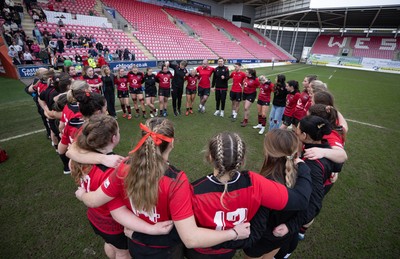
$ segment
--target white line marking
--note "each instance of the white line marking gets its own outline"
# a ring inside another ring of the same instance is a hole
[[[359,121],[350,119],[345,118],[347,119],[345,120],[352,122],[368,126],[382,129],[388,129],[385,127],[381,126],[372,124]]]
[[[333,75],[329,75],[331,76],[327,79],[330,80],[331,79]]]
[[[15,136],[0,140],[0,144],[2,142],[4,142],[15,139],[27,136],[41,132],[43,132],[46,130],[44,129],[40,129],[42,130],[38,130],[34,131],[19,135]]]

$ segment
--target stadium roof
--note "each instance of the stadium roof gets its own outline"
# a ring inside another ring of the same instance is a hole
[[[269,21],[269,25],[272,22],[277,24],[281,21],[281,26],[297,26],[297,23],[300,22],[300,27],[329,28],[381,28],[400,29],[400,3],[396,6],[357,8],[317,9],[311,9],[306,7],[298,8],[294,11],[289,11],[274,15],[273,16],[267,15],[266,9],[270,4],[283,1],[281,0],[213,0],[221,4],[225,4],[242,3],[256,8],[256,12],[255,23],[260,23],[265,22],[266,17]],[[263,11],[258,7],[264,7]]]

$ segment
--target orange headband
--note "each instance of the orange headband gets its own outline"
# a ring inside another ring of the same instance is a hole
[[[174,138],[170,138],[158,133],[156,133],[152,131],[147,127],[144,124],[140,123],[140,128],[144,131],[148,133],[142,137],[142,138],[133,150],[128,153],[131,154],[137,151],[144,143],[147,139],[149,137],[151,137],[153,140],[156,146],[158,146],[163,142],[161,141],[171,142],[175,139]]]

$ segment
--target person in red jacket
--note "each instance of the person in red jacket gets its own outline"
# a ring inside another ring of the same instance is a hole
[[[163,67],[162,68],[156,76],[156,81],[158,82],[159,86],[159,111],[161,116],[165,117],[169,114],[167,114],[167,110],[168,98],[170,97],[171,91],[171,83],[173,76],[166,65],[165,64],[161,66]]]
[[[108,64],[105,60],[103,56],[100,54],[97,61],[97,67],[101,68],[102,67],[105,65],[109,65]]]
[[[196,70],[200,79],[199,81],[198,88],[198,95],[200,98],[200,102],[198,111],[202,113],[206,112],[205,111],[205,105],[210,94],[210,91],[211,83],[210,79],[215,69],[212,67],[208,65],[208,60],[204,59],[202,65],[196,68]]]

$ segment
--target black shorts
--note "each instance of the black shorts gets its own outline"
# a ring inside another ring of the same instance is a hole
[[[293,122],[293,117],[287,116],[288,115],[283,115],[282,118],[282,123],[287,126],[290,126]]]
[[[132,257],[136,259],[146,259],[150,258],[155,259],[168,259],[183,258],[184,248],[183,242],[175,245],[171,247],[160,248],[148,246],[134,242],[131,239],[128,243],[129,251]]]
[[[171,93],[170,89],[168,88],[169,89],[163,88],[159,88],[159,90],[158,95],[161,96],[166,97],[170,97]]]
[[[288,234],[282,237],[278,238],[267,238],[263,237],[252,245],[252,247],[243,249],[244,252],[247,256],[252,257],[260,257],[267,253],[268,253],[282,246],[286,243],[290,241],[293,237],[297,238],[297,231],[295,236],[293,233],[292,235]]]
[[[129,91],[127,90],[122,91],[118,90],[117,89],[117,94],[118,98],[129,98]]]
[[[129,92],[132,94],[143,94],[143,92],[141,88],[129,88]]]
[[[149,88],[145,89],[145,95],[146,99],[148,97],[156,97],[157,93],[157,89],[154,87]]]
[[[292,124],[296,127],[297,127],[300,121],[299,119],[293,117],[292,122]]]
[[[199,86],[198,89],[198,96],[209,96],[210,94],[210,88],[203,88]]]
[[[232,101],[241,102],[242,98],[242,93],[240,92],[234,92],[230,91],[230,100]]]
[[[270,102],[267,102],[259,100],[257,102],[258,105],[265,106],[270,106]]]
[[[113,235],[109,234],[107,234],[101,231],[96,227],[89,221],[93,229],[96,234],[102,237],[105,242],[110,244],[119,249],[125,250],[128,249],[128,239],[123,232],[120,234]]]
[[[243,100],[246,100],[252,103],[255,101],[257,94],[257,92],[256,92],[249,94],[243,93]]]
[[[192,95],[197,93],[197,91],[195,90],[186,89],[186,95]]]

